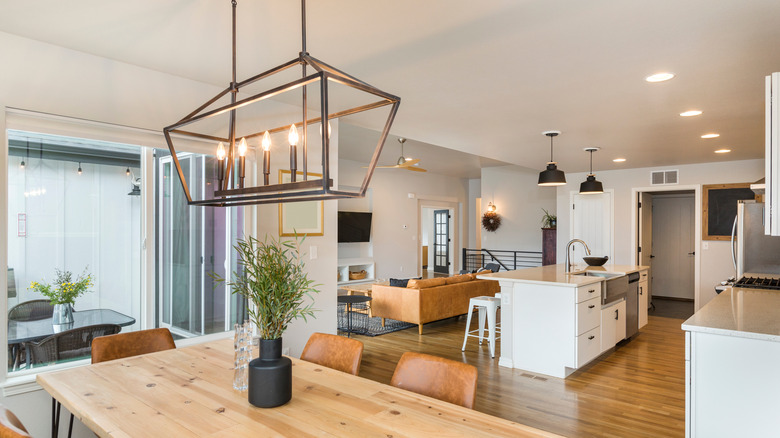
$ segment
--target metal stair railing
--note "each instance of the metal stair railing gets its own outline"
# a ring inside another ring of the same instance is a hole
[[[479,249],[474,249],[462,248],[462,270],[471,272],[484,266],[489,263],[496,263],[500,266],[500,270],[514,270],[532,267],[542,266],[542,251],[526,251]]]

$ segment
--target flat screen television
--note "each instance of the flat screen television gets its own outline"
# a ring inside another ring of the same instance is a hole
[[[338,211],[338,243],[357,242],[369,242],[371,233],[372,212],[358,212]]]

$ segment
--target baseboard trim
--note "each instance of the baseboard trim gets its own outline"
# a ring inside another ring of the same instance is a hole
[[[652,299],[660,299],[672,301],[689,302],[693,303],[695,301],[692,299],[676,297],[670,297],[654,295],[653,294]]]

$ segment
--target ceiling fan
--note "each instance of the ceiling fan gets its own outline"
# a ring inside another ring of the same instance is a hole
[[[394,168],[405,169],[413,171],[422,172],[427,172],[427,170],[416,166],[416,164],[420,162],[420,159],[416,159],[406,158],[403,151],[406,140],[405,138],[399,138],[398,140],[401,145],[401,155],[398,159],[396,165],[386,166],[378,166],[375,168]]]

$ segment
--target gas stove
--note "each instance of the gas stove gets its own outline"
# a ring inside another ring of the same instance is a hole
[[[734,284],[734,287],[737,287],[755,289],[780,290],[780,278],[762,277],[744,276]]]

